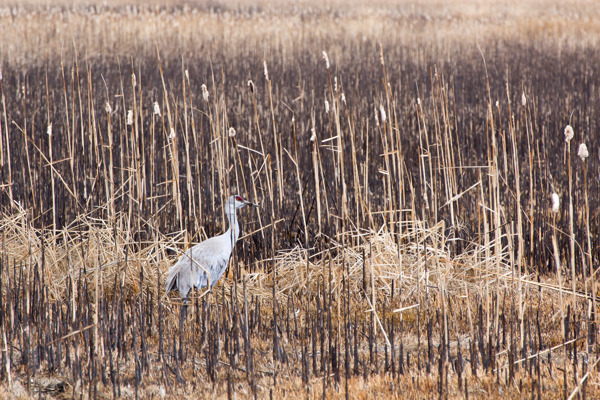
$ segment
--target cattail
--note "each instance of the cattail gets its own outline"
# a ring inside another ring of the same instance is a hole
[[[248,80],[247,86],[248,86],[252,94],[253,92],[254,94],[255,88],[254,84],[252,80]]]
[[[583,160],[581,161],[585,161],[585,157],[586,159],[589,155],[587,147],[585,143],[581,143],[578,150],[578,156]]]
[[[109,115],[112,111],[112,108],[109,102],[110,101],[106,101],[105,106],[105,110]]]
[[[330,68],[330,64],[328,56],[326,51],[322,51],[322,56],[325,62],[326,68],[328,69]]]
[[[234,137],[236,136],[236,132],[235,128],[231,127],[230,126],[228,133],[229,137]]]
[[[551,195],[551,199],[552,205],[551,210],[553,213],[557,213],[559,212],[560,204],[560,199],[557,193],[552,193]]]
[[[574,136],[574,132],[572,127],[570,126],[572,125],[567,125],[564,131],[565,139],[566,142],[568,143]]]
[[[329,110],[330,108],[328,100],[325,100],[325,112],[328,113],[329,113]]]
[[[161,115],[160,112],[160,108],[158,102],[154,102],[153,107],[154,115],[156,115],[160,116]]]
[[[497,99],[495,103],[496,108],[499,108],[499,102]]]
[[[346,104],[346,100],[345,93],[342,92],[341,97],[341,101],[345,104]]]
[[[48,136],[51,136],[52,134],[52,123],[50,123],[47,128],[47,132]],[[587,153],[587,150],[586,151]]]
[[[187,80],[189,81],[189,72],[187,68],[184,72]]]
[[[127,125],[133,125],[133,112],[132,110],[128,110],[127,115]]]
[[[136,87],[136,76],[134,72],[132,75],[132,83],[133,87]]]
[[[269,76],[267,64],[266,60],[263,61],[264,71],[265,78],[268,82],[269,80]]]
[[[334,90],[337,94],[338,90],[338,85],[337,76],[335,76],[334,79]]]
[[[203,98],[205,102],[208,102],[209,96],[209,94],[207,88],[205,84],[202,84],[201,87]]]
[[[522,106],[525,106],[527,101],[526,98],[525,94],[523,91],[522,94],[521,100]]]
[[[421,100],[419,96],[417,99],[417,104],[420,105],[421,105]]]
[[[380,60],[382,65],[385,66],[383,50],[381,42],[379,43],[380,49]]]
[[[170,132],[169,138],[172,139],[174,139],[176,135],[175,134],[174,128],[171,127]]]
[[[380,109],[381,119],[382,123],[385,123],[387,118],[386,115],[385,109],[384,109],[383,105],[380,105]]]
[[[310,141],[313,142],[316,140],[316,132],[314,127],[312,128],[311,129],[311,134]]]

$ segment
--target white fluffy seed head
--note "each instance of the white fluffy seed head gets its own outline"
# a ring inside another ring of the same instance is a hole
[[[52,134],[52,123],[50,123],[47,128],[47,132],[48,136],[51,136]]]
[[[380,105],[380,109],[381,119],[382,123],[385,123],[387,118],[385,110],[383,106],[384,105]]]
[[[105,111],[110,114],[112,112],[112,108],[109,102],[110,101],[106,101],[105,106]]]
[[[236,136],[236,132],[235,128],[231,127],[230,126],[228,133],[229,137],[234,137]]]
[[[252,93],[254,93],[255,89],[255,88],[254,84],[252,80],[248,80],[248,81],[247,85]]]
[[[205,84],[202,84],[201,87],[203,98],[205,102],[208,102],[209,97],[209,93]]]
[[[169,137],[170,139],[174,139],[176,135],[174,130],[175,129],[171,127]]]
[[[581,143],[578,150],[578,155],[582,160],[583,162],[589,155],[589,153],[587,147],[585,143]]]
[[[554,213],[558,213],[560,208],[560,199],[557,193],[555,193],[555,192],[551,194],[551,204],[552,202],[551,211]]]
[[[266,60],[263,61],[264,71],[265,78],[268,82],[269,80],[269,76],[267,64]]]
[[[328,100],[325,100],[325,112],[328,113],[329,113],[329,110],[330,108]]]
[[[127,115],[127,125],[133,125],[133,110],[128,110]]]
[[[524,92],[522,92],[521,102],[523,106],[526,106],[527,100]]]
[[[184,72],[185,72],[186,79],[189,81],[189,72],[187,68]]]
[[[346,104],[346,100],[345,93],[342,92],[341,97],[341,101],[345,104]]]
[[[322,51],[322,56],[325,62],[326,68],[328,69],[330,68],[330,64],[327,52],[326,51]]]
[[[160,108],[158,102],[154,102],[153,107],[153,109],[154,115],[158,115],[158,116],[162,115],[160,113]]]
[[[310,141],[313,142],[316,140],[316,132],[314,127],[312,128],[311,129],[311,134]]]
[[[495,103],[496,108],[499,108],[499,102],[497,99]]]
[[[569,140],[572,140],[574,136],[574,131],[571,125],[567,125],[564,130],[565,140],[567,143],[571,141]]]
[[[136,87],[137,83],[136,80],[136,76],[134,72],[132,75],[132,83],[133,87]]]

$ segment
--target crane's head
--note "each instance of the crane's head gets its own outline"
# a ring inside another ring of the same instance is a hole
[[[229,210],[236,210],[245,206],[248,205],[248,206],[259,207],[259,205],[248,201],[243,198],[242,196],[237,195],[235,196],[231,196],[228,200],[226,205],[226,209]]]

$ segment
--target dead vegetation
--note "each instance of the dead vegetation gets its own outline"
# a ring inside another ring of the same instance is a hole
[[[543,0],[490,6],[476,1],[458,4],[371,2],[307,4],[302,9],[288,3],[234,4],[122,3],[117,0],[96,4],[43,6],[30,2],[0,8],[1,107],[0,112],[0,396],[76,398],[296,397],[351,398],[491,397],[598,398],[597,289],[598,179],[598,91],[595,8],[589,4],[566,5]],[[234,191],[262,204],[260,211],[244,212],[242,235],[227,275],[211,293],[195,292],[184,329],[178,327],[179,298],[163,296],[164,275],[170,264],[188,246],[225,229],[221,202]],[[580,157],[583,142],[589,150],[588,157]],[[560,201],[553,211],[551,193]]]

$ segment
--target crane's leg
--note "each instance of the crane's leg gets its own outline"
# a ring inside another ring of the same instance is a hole
[[[178,361],[183,362],[183,335],[185,318],[187,313],[188,304],[189,292],[183,302],[184,303],[180,311],[180,327],[179,348]],[[185,382],[181,375],[179,367],[179,362],[177,362],[177,374],[176,372],[178,382]]]
[[[184,304],[181,309],[180,316],[180,328],[183,328],[184,321],[187,314],[188,303],[189,293],[188,294],[184,300]]]

